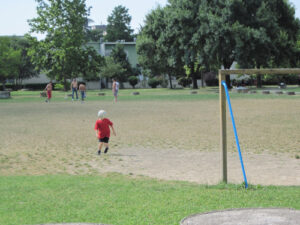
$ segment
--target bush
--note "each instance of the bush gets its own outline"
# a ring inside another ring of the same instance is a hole
[[[178,84],[184,87],[187,87],[191,85],[192,83],[192,79],[189,77],[180,77],[178,80]]]
[[[271,75],[266,75],[262,76],[262,80],[264,85],[277,85],[282,82],[286,83],[287,84],[297,84],[298,82],[298,75],[294,74],[290,75],[275,75],[277,76]]]
[[[207,86],[218,86],[218,81],[216,73],[212,72],[209,72],[204,74],[204,79]]]
[[[138,82],[138,78],[135,76],[130,76],[128,79],[129,82],[132,87],[135,88],[135,86]]]
[[[64,85],[60,83],[56,83],[58,84],[55,84],[53,89],[63,91],[64,89]]]
[[[158,79],[160,84],[163,88],[167,88],[168,86],[168,80],[167,80],[163,77],[159,78]]]
[[[160,81],[156,78],[150,78],[148,81],[148,85],[152,88],[156,88],[160,83]]]

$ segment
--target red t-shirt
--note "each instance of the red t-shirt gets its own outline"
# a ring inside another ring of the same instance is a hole
[[[113,124],[109,119],[105,118],[103,120],[99,119],[96,121],[95,128],[93,129],[98,130],[98,138],[110,137],[110,126],[113,126]]]

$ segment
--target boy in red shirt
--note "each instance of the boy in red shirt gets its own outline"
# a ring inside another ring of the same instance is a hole
[[[107,118],[105,118],[105,116],[106,112],[104,110],[100,110],[98,113],[98,119],[96,122],[95,126],[96,136],[99,140],[98,155],[100,155],[103,144],[104,144],[105,148],[105,149],[104,153],[107,153],[109,146],[108,144],[110,136],[110,128],[111,128],[114,135],[117,136],[113,127],[113,123]]]

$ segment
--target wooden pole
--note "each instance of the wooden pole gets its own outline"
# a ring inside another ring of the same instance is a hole
[[[254,74],[258,74],[262,75],[267,74],[272,75],[295,74],[300,74],[300,68],[276,68],[272,69],[239,69],[223,70],[219,70],[219,88],[220,110],[220,143],[222,163],[222,181],[226,183],[227,183],[227,148],[226,125],[226,98],[225,89],[223,85],[222,86],[222,81],[225,81],[225,77],[226,75],[237,74],[247,74],[249,75]]]
[[[226,127],[226,100],[225,89],[223,85],[222,86],[222,81],[225,81],[225,74],[223,74],[222,75],[221,70],[219,70],[219,88],[220,108],[220,143],[222,163],[222,181],[226,183],[227,183],[227,146]]]

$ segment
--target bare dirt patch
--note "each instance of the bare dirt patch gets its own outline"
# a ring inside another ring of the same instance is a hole
[[[217,100],[200,101],[152,101],[120,102],[116,104],[109,102],[88,102],[84,104],[67,102],[46,104],[40,103],[2,103],[0,113],[0,175],[18,175],[65,174],[96,174],[110,172],[118,172],[135,176],[142,175],[161,179],[174,180],[181,180],[207,184],[219,183],[221,177],[219,143],[219,107]],[[233,99],[232,104],[249,182],[255,184],[300,185],[300,159],[296,159],[296,155],[300,155],[300,129],[299,116],[300,102],[292,99],[265,99],[261,100],[239,99]],[[117,136],[111,138],[111,147],[108,154],[100,157],[96,156],[97,142],[93,129],[98,109],[104,109],[108,112],[108,116],[115,124]],[[228,167],[229,182],[239,183],[243,181],[231,125],[228,117]]]

